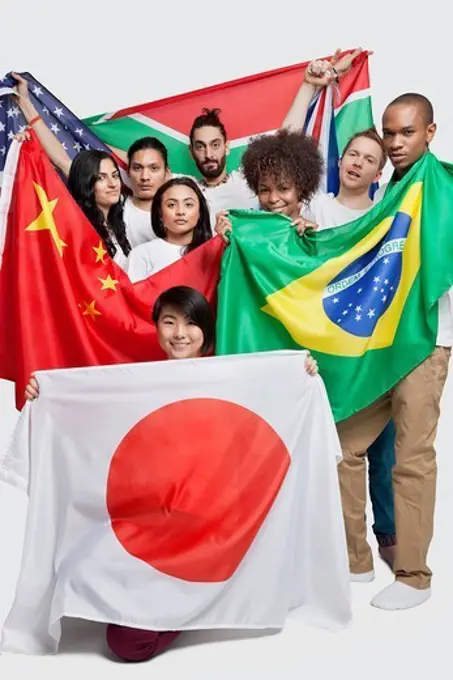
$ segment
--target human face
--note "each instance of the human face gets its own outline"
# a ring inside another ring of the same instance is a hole
[[[398,174],[403,173],[422,157],[428,149],[428,145],[432,140],[436,131],[436,124],[427,124],[417,104],[395,104],[390,106],[385,110],[382,123],[383,127],[383,141],[391,162]]]
[[[196,226],[200,216],[200,208],[198,198],[192,188],[182,185],[175,185],[166,190],[162,197],[162,220],[166,233],[167,240],[171,243],[186,245],[192,242],[193,231]]]
[[[153,149],[143,149],[133,154],[128,171],[134,198],[144,201],[152,201],[157,190],[169,177],[169,171],[166,167],[161,154],[157,151]]]
[[[204,340],[203,330],[174,307],[168,305],[163,307],[157,323],[157,327],[158,341],[160,346],[167,355],[167,359],[182,359],[195,358],[200,356]]]
[[[121,190],[121,181],[119,172],[111,159],[103,159],[100,164],[98,174],[94,186],[94,197],[96,205],[103,211],[107,211],[120,200]]]
[[[226,159],[229,149],[229,144],[224,140],[221,130],[217,127],[209,126],[205,126],[194,130],[193,139],[190,149],[198,169],[205,179],[215,179],[220,177],[225,170]]]
[[[288,216],[293,220],[300,216],[301,204],[298,198],[296,188],[294,184],[282,178],[275,180],[272,176],[260,177],[258,192],[258,197],[263,210]]]
[[[382,151],[378,143],[371,139],[364,137],[358,137],[352,141],[350,145],[345,152],[339,164],[340,186],[359,194],[368,192],[371,184],[379,180],[382,174],[379,168],[382,158]]]

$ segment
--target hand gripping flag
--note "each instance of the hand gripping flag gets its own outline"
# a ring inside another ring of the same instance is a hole
[[[453,190],[452,166],[441,163],[428,152],[397,185],[388,191],[386,197],[363,217],[349,224],[319,232],[306,233],[301,240],[286,217],[260,213],[256,217],[233,210],[233,233],[223,261],[218,313],[217,352],[226,353],[302,347],[312,350],[318,360],[336,419],[340,420],[367,406],[392,387],[433,351],[437,333],[437,301],[453,284]],[[237,290],[241,292],[241,305],[237,304]]]
[[[334,629],[350,621],[349,572],[337,474],[340,445],[322,379],[309,377],[304,368],[305,352],[277,352],[260,354],[54,371],[39,373],[40,397],[22,411],[6,468],[29,493],[28,518],[21,573],[14,603],[2,633],[2,651],[26,653],[55,652],[58,646],[61,616],[68,616],[157,630],[186,630],[220,628],[282,628],[290,609],[296,618]]]
[[[57,98],[41,83],[29,73],[19,74],[28,82],[30,100],[44,121],[57,138],[72,160],[82,150],[96,149],[108,152],[112,152],[76,115]],[[7,154],[13,139],[16,134],[24,131],[27,126],[25,119],[11,94],[16,85],[16,81],[8,74],[0,80],[0,187],[2,183],[2,178]]]
[[[188,150],[190,128],[195,117],[199,115],[203,107],[222,109],[221,118],[225,125],[230,143],[230,153],[227,160],[228,171],[238,168],[243,153],[250,139],[257,134],[270,133],[281,127],[302,82],[305,69],[309,62],[305,62],[183,94],[91,117],[84,120],[89,129],[98,137],[111,146],[125,151],[137,138],[149,135],[158,137],[168,147],[170,166],[173,172],[192,175],[200,175]],[[326,162],[327,171],[324,180],[324,189],[337,193],[338,187],[338,159],[348,139],[357,132],[368,128],[373,124],[370,83],[368,68],[368,54],[364,52],[357,57],[350,72],[340,80],[339,87],[331,86],[322,90],[315,99],[309,109],[305,126],[308,134],[318,140]]]
[[[124,272],[113,262],[94,228],[82,212],[53,168],[38,142],[34,138],[20,145],[16,142],[9,155],[0,205],[0,317],[2,321],[0,332],[0,377],[16,382],[16,403],[20,408],[23,403],[23,391],[33,370],[163,359],[164,355],[157,342],[155,329],[151,322],[151,310],[157,295],[173,285],[187,285],[198,289],[214,304],[223,244],[217,237],[147,280],[132,285]]]

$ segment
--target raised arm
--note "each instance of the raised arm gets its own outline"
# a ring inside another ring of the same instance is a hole
[[[309,105],[316,93],[321,89],[347,73],[350,69],[355,58],[362,52],[362,48],[358,48],[353,53],[346,55],[340,59],[341,50],[337,49],[331,60],[315,60],[311,62],[306,69],[304,75],[304,79],[300,88],[283,123],[283,128],[290,128],[296,131],[301,131],[304,127]]]
[[[13,95],[17,104],[21,110],[28,124],[32,123],[33,129],[52,163],[63,172],[65,176],[68,176],[71,165],[71,159],[57,138],[46,125],[33,105],[29,96],[27,81],[16,73],[11,73],[17,83],[17,95]]]

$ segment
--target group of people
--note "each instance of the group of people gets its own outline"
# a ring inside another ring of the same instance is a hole
[[[382,120],[382,138],[374,128],[358,132],[347,142],[339,162],[340,189],[336,196],[322,193],[319,189],[325,164],[316,143],[302,132],[309,104],[316,92],[346,74],[360,50],[341,59],[337,52],[331,61],[314,60],[306,69],[303,83],[279,131],[254,138],[245,150],[239,171],[227,172],[228,136],[218,110],[205,110],[194,120],[190,133],[190,150],[202,178],[171,175],[166,147],[153,136],[136,140],[129,149],[127,159],[130,190],[126,197],[115,157],[101,151],[83,151],[72,161],[38,114],[28,97],[27,82],[17,74],[17,103],[54,165],[68,177],[68,188],[104,242],[107,251],[134,281],[142,280],[179,259],[218,233],[227,241],[232,227],[227,210],[238,208],[259,209],[288,216],[288,228],[295,228],[302,236],[306,229],[326,229],[350,222],[363,215],[390,190],[427,151],[436,131],[432,104],[422,94],[410,93],[397,97],[385,109]],[[343,454],[339,476],[352,582],[370,582],[374,577],[372,552],[366,537],[366,460],[368,456],[369,486],[375,522],[373,526],[381,556],[396,575],[394,582],[373,598],[372,605],[387,610],[404,609],[420,605],[430,597],[431,572],[426,562],[432,536],[436,481],[435,439],[441,397],[453,341],[453,319],[448,292],[439,300],[439,333],[435,352],[370,407],[337,424]],[[208,353],[214,345],[214,322],[211,309],[199,292],[183,286],[167,290],[157,301],[152,314],[161,345],[169,359],[195,357]],[[176,632],[160,633],[109,625],[108,644],[120,658],[134,660],[149,658],[173,641]],[[388,159],[394,168],[390,182],[371,195]],[[36,379],[32,377],[25,393],[29,400],[40,393]],[[305,366],[310,374],[317,374],[316,361],[309,355]]]

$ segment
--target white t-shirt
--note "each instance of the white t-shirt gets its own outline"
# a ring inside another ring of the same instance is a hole
[[[157,238],[144,244],[139,245],[130,252],[127,263],[126,270],[130,279],[133,283],[142,280],[164,268],[180,259],[184,254],[185,246],[175,245],[168,242],[160,238]]]
[[[110,232],[110,237],[113,244],[116,248],[115,254],[112,260],[125,271],[127,266],[128,258],[123,252],[114,234]]]
[[[127,271],[127,268],[128,258],[123,252],[120,247],[121,246],[117,246],[116,252],[113,258],[113,261],[125,271]]]
[[[210,210],[211,218],[211,222],[215,222],[215,217],[218,212],[231,209],[244,209],[259,210],[259,202],[257,197],[248,186],[243,175],[240,171],[235,170],[230,173],[227,181],[214,187],[206,187],[203,182],[196,178],[191,178],[196,181],[199,187],[205,196]]]
[[[436,346],[447,347],[453,347],[453,286],[439,299],[438,306],[438,330],[436,342]],[[379,202],[384,196],[388,186],[388,182],[379,188],[375,195],[374,200],[375,203]]]
[[[157,238],[152,228],[150,211],[143,210],[135,206],[131,198],[129,197],[125,200],[123,218],[126,225],[126,234],[132,248]]]
[[[302,209],[302,216],[309,219],[318,225],[319,230],[338,226],[353,221],[366,213],[370,209],[354,209],[347,207],[340,203],[332,193],[327,194],[323,192],[318,192],[309,203],[308,207]]]

